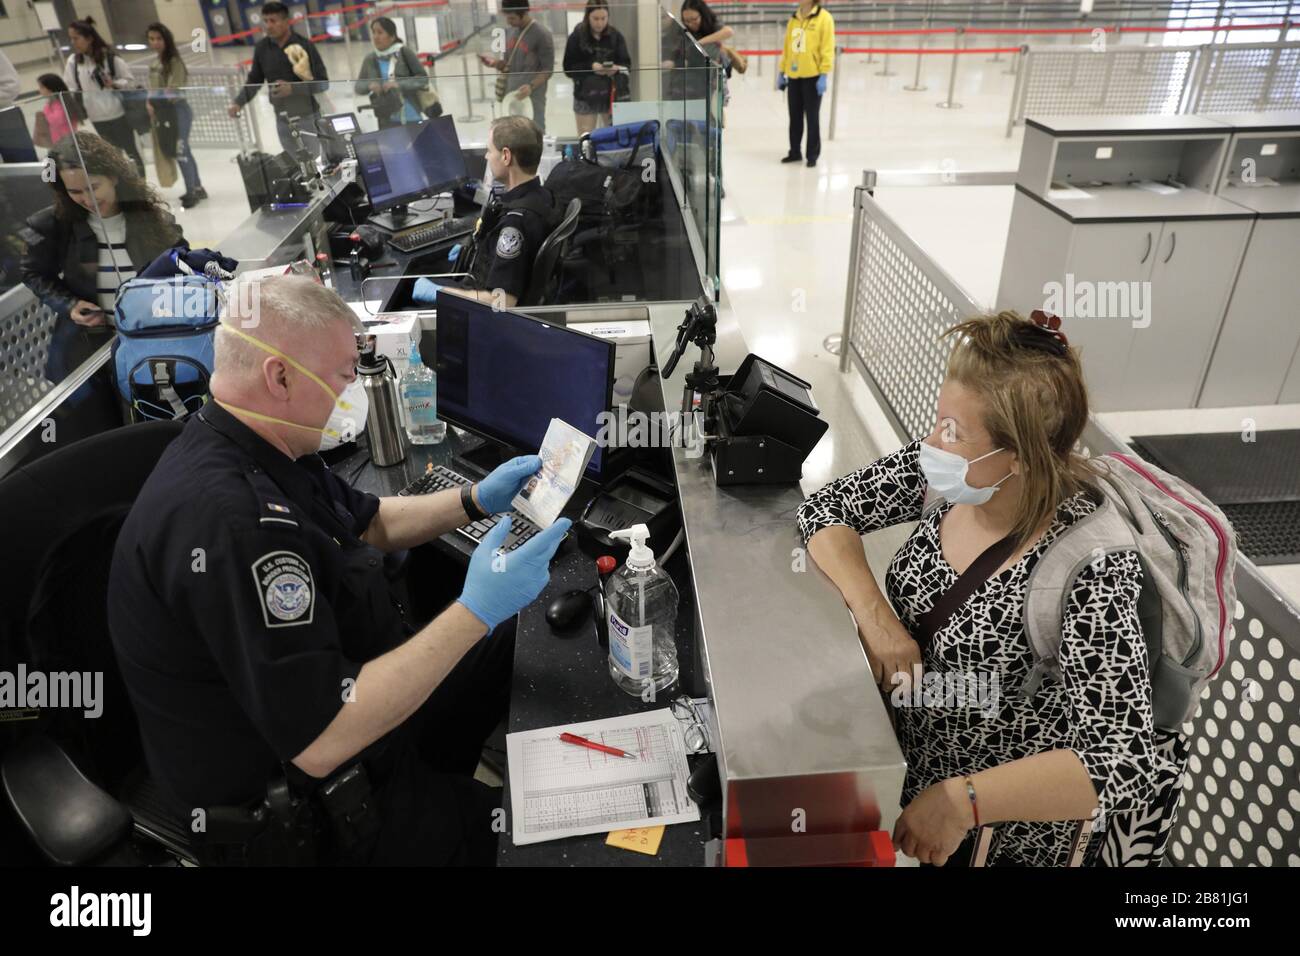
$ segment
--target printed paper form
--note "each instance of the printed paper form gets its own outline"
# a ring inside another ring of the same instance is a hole
[[[668,709],[530,731],[507,735],[507,751],[511,788],[512,837],[516,846],[573,836],[628,828],[697,821],[700,813],[685,791],[689,773],[680,725]],[[560,733],[567,732],[638,755],[638,760],[617,757],[558,740]]]

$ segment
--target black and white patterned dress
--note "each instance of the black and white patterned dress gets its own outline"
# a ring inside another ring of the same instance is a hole
[[[894,709],[899,741],[908,766],[902,797],[904,807],[929,785],[1057,748],[1075,751],[1099,794],[1100,820],[1085,857],[1085,864],[1136,865],[1159,863],[1172,824],[1188,750],[1185,736],[1153,730],[1147,651],[1136,612],[1142,574],[1136,550],[1112,552],[1099,569],[1085,565],[1064,607],[1059,680],[1048,679],[1031,700],[1018,693],[1035,660],[1021,618],[1028,574],[1054,539],[1096,505],[1082,492],[1061,504],[1048,531],[1015,565],[991,577],[955,612],[922,653],[924,672],[947,676],[947,686],[971,688],[964,701],[952,695],[931,706],[901,706]],[[886,594],[901,622],[914,634],[918,620],[959,577],[942,555],[937,528],[951,505],[947,501],[922,514],[927,484],[918,462],[918,440],[828,485],[805,500],[798,513],[799,531],[805,542],[820,528],[843,524],[862,534],[905,522],[921,522],[891,561],[886,577]],[[1059,867],[1067,861],[1076,823],[1007,822],[996,826],[988,863]]]

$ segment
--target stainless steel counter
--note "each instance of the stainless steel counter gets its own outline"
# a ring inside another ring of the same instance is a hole
[[[839,835],[876,829],[891,830],[897,814],[905,765],[850,616],[839,594],[803,554],[794,515],[804,496],[799,486],[716,487],[707,458],[688,458],[683,447],[673,453],[697,603],[702,655],[718,721],[718,752],[725,791],[725,826],[728,837],[745,836],[749,863],[818,861],[801,855],[799,840],[765,844],[764,838],[790,838],[803,821],[807,834]],[[806,474],[805,485],[814,486],[861,465],[869,440],[852,406],[841,404],[822,413],[831,424],[829,457],[813,452],[820,474]],[[749,351],[725,300],[719,310],[716,358],[723,375],[734,370]],[[660,368],[669,357],[686,303],[648,306]],[[661,381],[666,409],[679,409],[685,377],[699,354],[691,345],[671,378]]]

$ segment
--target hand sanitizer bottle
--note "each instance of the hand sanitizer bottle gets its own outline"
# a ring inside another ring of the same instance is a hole
[[[630,541],[631,550],[624,567],[610,577],[606,586],[607,619],[609,638],[608,670],[615,683],[628,694],[651,700],[676,682],[679,669],[674,630],[680,596],[670,576],[656,565],[654,553],[645,545],[650,533],[643,523],[611,534],[610,538]]]
[[[401,377],[399,388],[407,434],[411,444],[437,444],[444,440],[446,432],[446,423],[438,419],[436,408],[436,380],[434,371],[423,364],[418,347],[413,346],[410,351],[408,368]]]

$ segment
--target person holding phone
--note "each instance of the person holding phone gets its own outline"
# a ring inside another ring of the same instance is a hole
[[[49,151],[57,176],[51,183],[55,203],[29,217],[20,233],[27,245],[19,267],[23,283],[56,315],[45,373],[52,383],[63,380],[110,338],[117,289],[164,251],[183,240],[181,230],[154,189],[138,175],[133,162],[113,144],[92,133],[83,131],[64,137]]]
[[[564,73],[574,81],[573,105],[578,135],[589,133],[597,127],[611,125],[612,102],[630,99],[630,83],[628,73],[631,66],[631,58],[625,38],[611,23],[607,0],[587,0],[583,20],[569,36],[563,60]]]

